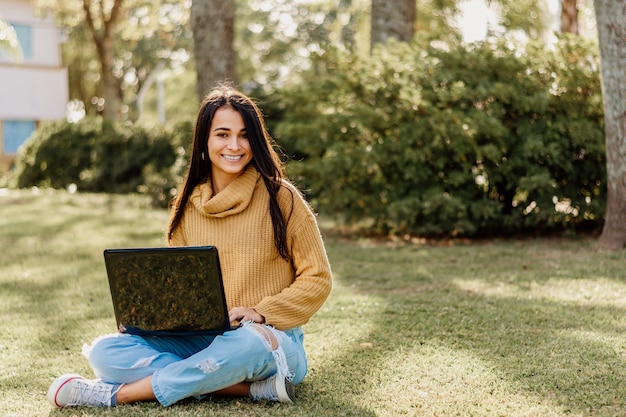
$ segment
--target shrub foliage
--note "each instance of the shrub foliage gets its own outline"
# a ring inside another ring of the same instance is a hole
[[[467,46],[416,41],[410,44],[392,42],[376,49],[366,58],[333,50],[318,58],[305,83],[258,98],[268,117],[268,125],[278,142],[292,159],[288,167],[291,176],[307,191],[316,209],[347,221],[370,225],[370,232],[430,236],[484,236],[600,227],[605,208],[605,156],[601,94],[596,47],[577,38],[562,37],[553,49],[503,40],[483,42]],[[42,127],[26,145],[16,163],[15,177],[18,187],[35,186],[65,187],[72,184],[85,191],[150,193],[159,204],[165,204],[185,173],[192,132],[192,123],[182,123],[168,130],[153,130],[109,124],[94,118],[77,124],[55,123]]]
[[[495,235],[542,230],[558,230],[597,227],[604,216],[605,192],[605,160],[601,94],[595,46],[563,37],[553,51],[503,40],[475,44],[470,47],[392,43],[375,50],[367,60],[339,53],[322,57],[325,69],[305,84],[286,92],[277,111],[284,115],[275,127],[276,137],[294,158],[288,169],[310,193],[319,211],[344,215],[350,222],[369,219],[375,232],[436,236],[468,236]]]
[[[32,136],[24,146],[16,162],[15,173],[15,185],[20,188],[32,186],[60,188],[65,188],[73,184],[81,191],[121,193],[134,192],[149,193],[158,204],[166,204],[173,188],[177,185],[186,165],[185,150],[191,141],[191,123],[182,123],[169,130],[149,130],[142,128],[119,125],[99,119],[85,119],[79,123],[57,122],[45,125]]]

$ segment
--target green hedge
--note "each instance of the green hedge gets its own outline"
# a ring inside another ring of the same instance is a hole
[[[283,117],[273,125],[275,137],[294,159],[288,168],[310,195],[319,212],[343,215],[349,222],[368,221],[374,232],[436,236],[471,236],[498,235],[533,231],[597,228],[603,220],[605,201],[605,161],[602,104],[596,47],[577,38],[563,38],[553,50],[503,41],[478,43],[471,47],[391,43],[375,50],[370,58],[364,59],[338,53],[326,55],[316,68],[323,68],[298,87],[284,91],[274,113]]]
[[[118,193],[137,192],[150,194],[156,203],[166,205],[171,196],[171,190],[179,184],[187,164],[185,151],[190,146],[192,133],[191,123],[181,123],[168,130],[131,127],[108,122],[99,119],[85,119],[78,123],[58,122],[47,124],[36,131],[20,152],[16,161],[14,176],[14,185],[20,188],[33,186],[59,188],[65,188],[73,184],[81,191]]]
[[[281,147],[292,157],[287,171],[306,192],[319,212],[366,226],[370,232],[403,235],[476,237],[534,232],[600,228],[605,210],[605,156],[601,92],[596,47],[576,37],[565,37],[551,50],[507,41],[477,43],[472,46],[392,43],[376,49],[369,58],[333,51],[319,58],[302,84],[265,95],[255,95],[268,117],[268,126]],[[27,142],[16,163],[15,182],[18,187],[39,186],[62,188],[75,183],[79,190],[102,192],[139,192],[151,195],[156,204],[166,205],[185,173],[193,123],[183,123],[166,130],[150,130],[107,123],[95,118],[75,124],[55,123],[44,126]]]

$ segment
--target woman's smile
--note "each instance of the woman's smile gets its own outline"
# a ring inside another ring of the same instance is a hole
[[[221,155],[227,160],[235,162],[241,160],[239,159],[243,158],[243,155]]]

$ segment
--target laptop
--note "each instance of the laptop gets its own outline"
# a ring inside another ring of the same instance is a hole
[[[224,292],[218,252],[214,246],[194,246],[188,247],[134,248],[110,249],[104,250],[104,256],[116,322],[120,332],[144,336],[157,335],[167,336],[186,335],[218,335],[232,329],[228,319],[228,311]]]

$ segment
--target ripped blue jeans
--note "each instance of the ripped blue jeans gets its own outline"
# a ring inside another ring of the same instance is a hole
[[[187,397],[199,397],[244,381],[256,381],[265,379],[279,372],[291,379],[294,384],[300,383],[307,373],[307,361],[303,345],[303,333],[299,327],[285,331],[280,331],[268,326],[261,326],[274,334],[279,346],[273,350],[270,342],[252,325],[245,325],[219,336],[145,337],[123,334],[117,334],[100,337],[85,353],[96,375],[105,382],[123,384],[137,381],[152,375],[152,387],[157,400],[166,407]]]

